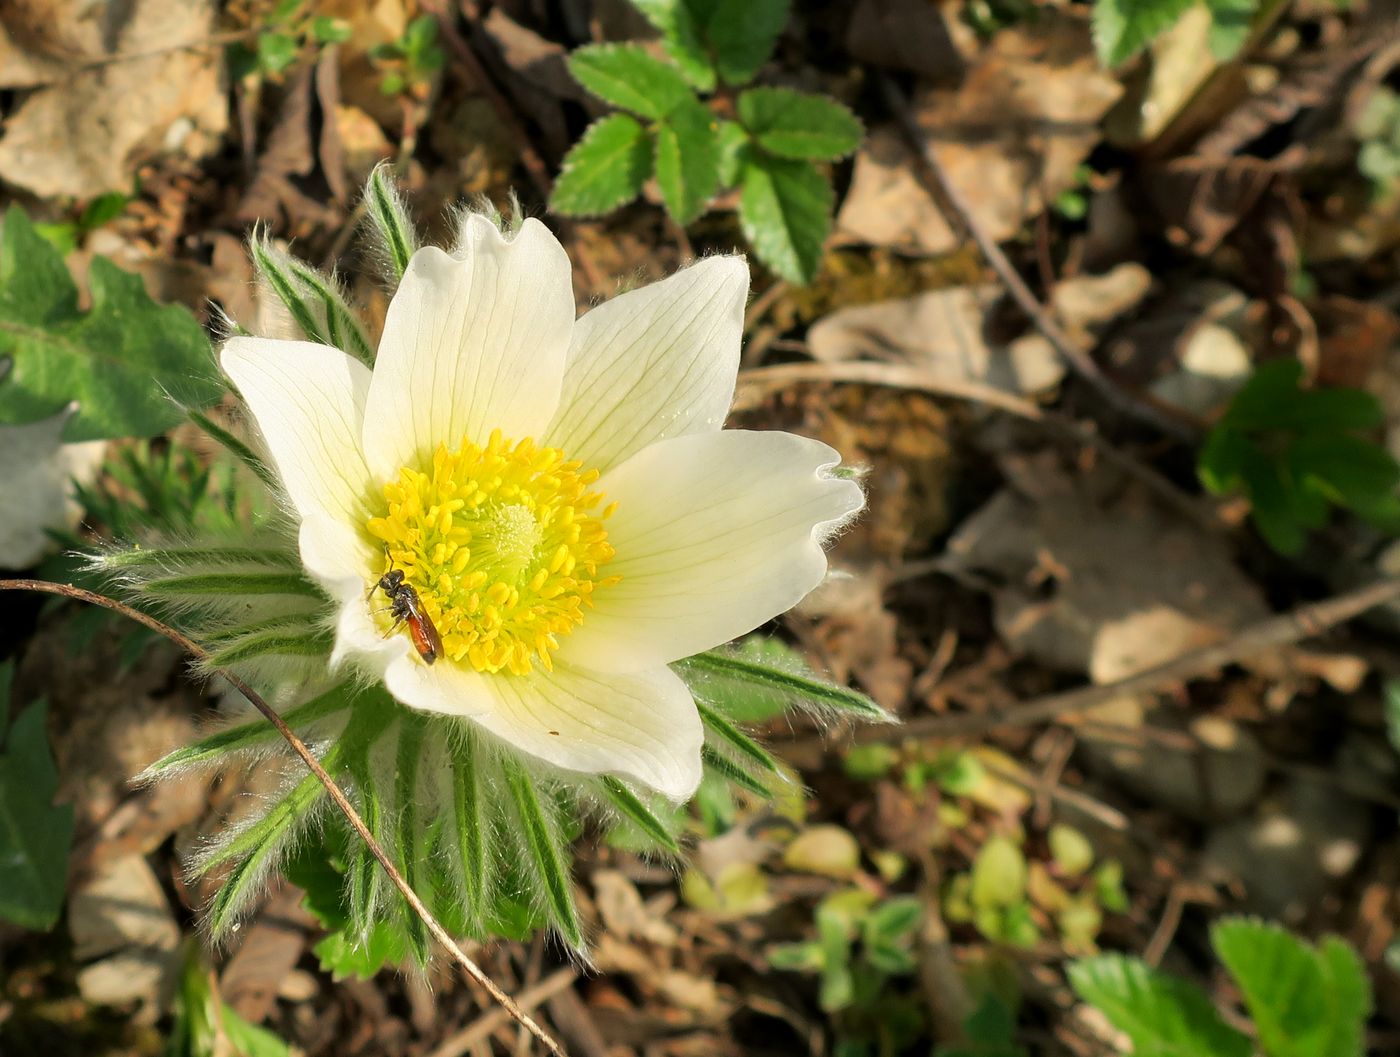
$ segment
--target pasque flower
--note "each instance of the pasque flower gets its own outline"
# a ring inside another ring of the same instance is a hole
[[[310,342],[235,336],[223,347],[222,363],[259,428],[298,521],[300,560],[336,604],[334,664],[354,665],[412,709],[467,718],[500,742],[564,772],[633,778],[678,801],[692,795],[701,776],[702,723],[687,685],[667,666],[739,636],[794,605],[827,574],[823,542],[863,505],[859,486],[830,472],[840,457],[827,445],[787,433],[722,430],[735,385],[749,271],[741,258],[711,257],[657,283],[620,295],[576,318],[570,264],[560,243],[535,219],[508,235],[486,216],[469,215],[453,253],[426,247],[413,255],[391,304],[373,368],[335,348]],[[438,643],[417,642],[380,582],[386,573],[400,573],[423,625],[435,629]]]

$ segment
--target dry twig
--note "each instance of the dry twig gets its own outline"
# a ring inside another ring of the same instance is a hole
[[[447,951],[468,976],[486,990],[508,1016],[518,1022],[557,1057],[567,1057],[563,1048],[465,953],[421,900],[371,833],[345,794],[302,740],[255,690],[233,673],[219,669],[218,674],[243,695],[275,728],[321,783],[334,803],[379,863],[392,883],[432,935]],[[48,593],[87,602],[119,613],[162,635],[192,657],[205,662],[210,657],[203,648],[177,630],[117,600],[75,586],[28,579],[0,579],[0,591],[12,590]]]
[[[992,713],[926,716],[913,718],[900,725],[862,728],[854,733],[855,742],[891,741],[905,738],[975,736],[995,730],[1053,721],[1067,713],[1088,710],[1119,697],[1151,691],[1164,684],[1191,679],[1272,648],[1293,644],[1350,620],[1375,607],[1400,598],[1400,576],[1385,579],[1260,621],[1217,643],[1193,651],[1139,673],[1111,683],[1089,686],[1046,696]]]
[[[1064,330],[1038,300],[995,241],[981,227],[960,193],[948,178],[935,152],[925,147],[920,129],[902,92],[886,74],[877,74],[876,79],[882,94],[911,150],[926,189],[938,203],[951,223],[962,228],[976,243],[987,262],[1004,284],[1011,296],[1071,368],[1117,410],[1181,440],[1193,440],[1193,432],[1188,425],[1126,391],[1103,373],[1087,351]]]

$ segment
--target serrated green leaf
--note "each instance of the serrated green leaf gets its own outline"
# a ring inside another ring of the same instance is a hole
[[[708,92],[716,88],[717,78],[703,30],[708,24],[716,4],[715,0],[632,0],[634,4],[661,33],[663,45],[686,79],[696,88]]]
[[[666,824],[647,807],[634,792],[616,778],[605,776],[602,781],[605,794],[614,807],[658,846],[673,855],[679,855],[680,849],[675,837]]]
[[[354,938],[345,930],[331,931],[311,948],[319,960],[321,969],[332,974],[332,979],[337,982],[353,977],[362,980],[369,980],[384,967],[402,962],[408,955],[408,944],[405,930],[396,922],[374,922],[363,937]]]
[[[9,370],[0,377],[0,423],[22,424],[53,416],[75,400],[79,408],[65,426],[62,440],[69,442],[125,437],[150,437],[174,426],[185,416],[181,406],[203,407],[217,400],[225,392],[203,330],[185,308],[152,302],[139,277],[123,271],[104,258],[93,258],[88,278],[92,308],[79,312],[77,290],[58,252],[40,237],[23,211],[13,205],[6,214],[0,245],[0,361],[10,360]]]
[[[1101,61],[1108,66],[1115,66],[1131,58],[1178,21],[1196,0],[1095,0],[1092,16],[1093,37]]]
[[[738,98],[738,113],[744,127],[757,143],[767,151],[785,158],[819,160],[835,159],[850,154],[858,147],[863,134],[863,126],[850,110],[826,96],[804,93],[785,88],[759,87],[746,90]]]
[[[533,872],[550,910],[552,923],[571,948],[580,949],[583,945],[583,937],[572,892],[572,883],[568,869],[568,860],[553,826],[543,810],[532,780],[520,765],[511,759],[503,759],[502,764],[507,786],[521,829],[519,833],[528,856],[527,867]]]
[[[1112,1025],[1130,1038],[1136,1057],[1250,1057],[1252,1050],[1249,1039],[1225,1023],[1204,993],[1190,983],[1153,969],[1139,960],[1113,954],[1078,961],[1068,967],[1069,982],[1078,996],[1104,1014]]]
[[[551,208],[565,215],[584,216],[600,215],[629,202],[637,196],[653,168],[651,138],[640,123],[626,114],[613,114],[594,123],[565,157],[550,199]]]
[[[716,135],[717,141],[719,178],[721,186],[727,188],[736,185],[740,179],[743,167],[752,148],[750,136],[738,122],[725,120],[720,122]]]
[[[1400,480],[1400,464],[1381,446],[1348,434],[1308,434],[1297,439],[1289,451],[1291,465],[1299,477],[1317,480],[1336,504],[1360,510],[1367,509],[1393,495]]]
[[[719,159],[716,122],[711,112],[692,97],[678,106],[657,126],[655,148],[655,176],[667,211],[678,224],[685,225],[697,218],[718,189]]]
[[[69,852],[74,826],[73,807],[52,803],[59,781],[46,731],[46,705],[39,700],[22,711],[4,739],[5,751],[0,757],[0,917],[26,928],[46,931],[56,923],[63,905]],[[0,664],[0,735],[4,735],[3,719],[8,712],[13,663]]]
[[[646,118],[659,119],[666,117],[687,101],[696,102],[690,86],[677,67],[656,58],[637,44],[597,44],[579,48],[569,56],[568,63],[571,74],[586,89],[605,101]]]
[[[834,194],[827,178],[809,162],[786,159],[756,153],[746,162],[741,176],[740,219],[746,237],[762,260],[779,275],[798,284],[810,283],[817,275],[829,226]]]
[[[1239,918],[1217,923],[1211,930],[1212,947],[1238,984],[1262,1045],[1270,1057],[1359,1057],[1362,1025],[1370,1009],[1369,986],[1354,953],[1336,939],[1320,952],[1277,925]]]
[[[721,79],[728,85],[741,85],[749,82],[772,54],[777,39],[788,19],[789,0],[717,0],[706,26],[706,35],[713,50],[715,67]]]

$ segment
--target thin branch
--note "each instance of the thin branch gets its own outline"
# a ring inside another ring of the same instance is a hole
[[[469,977],[482,986],[510,1017],[522,1025],[557,1057],[567,1057],[561,1046],[481,969],[457,944],[409,885],[385,851],[375,839],[345,794],[300,738],[254,689],[233,673],[219,669],[218,674],[243,695],[275,728],[321,783],[347,821],[364,842],[396,888],[433,937],[446,949]],[[12,590],[48,593],[87,602],[119,613],[158,633],[198,660],[207,662],[209,655],[204,649],[177,630],[117,600],[75,586],[29,579],[0,579],[0,591]]]
[[[876,79],[883,96],[914,156],[916,168],[924,178],[926,189],[945,212],[951,222],[974,240],[991,268],[995,271],[1015,301],[1071,368],[1117,410],[1181,440],[1194,440],[1194,432],[1187,424],[1124,390],[1102,372],[1089,353],[1062,328],[1035,296],[995,241],[981,226],[960,192],[948,177],[936,153],[924,143],[923,134],[902,92],[886,74],[877,74]]]
[[[1400,576],[1391,577],[1255,623],[1219,643],[1195,650],[1142,672],[1111,683],[1088,686],[1042,697],[991,713],[920,716],[893,727],[866,727],[855,731],[853,740],[859,743],[917,738],[983,735],[991,731],[1053,721],[1067,713],[1088,710],[1119,697],[1151,691],[1163,685],[1195,678],[1269,649],[1296,643],[1350,620],[1375,607],[1400,598]]]

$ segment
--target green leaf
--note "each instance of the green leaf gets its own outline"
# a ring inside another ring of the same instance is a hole
[[[772,53],[777,39],[788,19],[789,0],[717,0],[707,24],[707,35],[715,57],[715,65],[721,79],[728,85],[741,85],[749,82]]]
[[[1301,476],[1319,481],[1334,502],[1360,511],[1368,509],[1393,496],[1400,479],[1400,467],[1387,450],[1378,445],[1347,434],[1308,434],[1298,439],[1289,450],[1292,467]]]
[[[708,703],[719,707],[731,718],[739,717],[752,723],[780,713],[781,709],[765,709],[754,715],[748,698],[753,695],[771,695],[786,703],[826,709],[870,722],[891,722],[890,714],[858,691],[823,681],[801,670],[789,650],[769,651],[763,639],[751,639],[741,644],[738,649],[718,649],[695,655],[675,664],[676,669]],[[745,712],[737,712],[735,706],[743,708]]]
[[[811,163],[756,154],[748,159],[741,174],[740,219],[746,237],[762,260],[780,276],[798,284],[810,283],[817,273],[829,227],[834,194],[828,180]]]
[[[402,962],[408,954],[407,935],[403,927],[396,922],[375,921],[363,937],[356,938],[343,929],[332,931],[314,945],[313,951],[319,959],[321,969],[332,974],[333,980],[337,982],[352,977],[362,980],[369,980],[385,966]]]
[[[257,58],[260,69],[265,72],[274,74],[282,72],[296,61],[299,49],[298,41],[289,34],[278,32],[264,32],[257,37]]]
[[[69,851],[74,827],[73,807],[53,804],[59,781],[46,731],[46,705],[40,700],[20,713],[5,741],[5,752],[0,757],[0,917],[26,928],[46,931],[56,923],[64,902]],[[0,665],[0,734],[9,711],[13,662]]]
[[[719,179],[721,186],[727,188],[736,185],[740,180],[743,167],[752,148],[749,133],[737,122],[727,120],[720,122],[717,133]]]
[[[328,629],[313,627],[306,629],[307,622],[303,617],[301,630],[261,629],[239,637],[210,651],[206,665],[213,668],[225,668],[260,657],[269,655],[306,657],[329,656],[334,646],[333,636]]]
[[[340,43],[350,40],[353,34],[352,28],[348,22],[340,18],[324,15],[319,15],[314,17],[311,23],[311,34],[316,41],[326,44]]]
[[[208,435],[236,457],[264,484],[275,492],[280,490],[280,484],[275,474],[262,458],[247,444],[204,414],[196,410],[187,409],[188,418],[205,431]]]
[[[583,87],[605,101],[646,118],[659,119],[667,116],[687,101],[696,103],[690,86],[676,67],[656,58],[637,44],[597,44],[579,48],[570,55],[568,61],[570,72]]]
[[[1400,679],[1391,679],[1384,684],[1384,705],[1385,719],[1388,739],[1396,752],[1400,752]]]
[[[922,921],[924,909],[922,900],[914,896],[901,896],[888,899],[878,905],[865,919],[863,927],[863,937],[867,943],[889,944],[910,939]]]
[[[1094,852],[1091,842],[1078,830],[1065,824],[1056,824],[1049,830],[1048,841],[1052,857],[1063,874],[1070,877],[1077,877],[1088,871],[1093,864]]]
[[[142,280],[98,256],[92,262],[88,279],[92,307],[85,313],[78,310],[78,292],[58,252],[40,237],[23,211],[13,205],[6,214],[0,248],[0,360],[11,360],[8,372],[0,376],[0,423],[20,424],[50,417],[75,400],[79,408],[64,427],[63,441],[72,442],[112,438],[153,436],[176,425],[185,415],[178,403],[201,408],[217,400],[226,389],[216,371],[206,335],[188,311],[176,305],[158,306],[147,296]]]
[[[554,826],[544,812],[532,780],[522,767],[512,759],[506,758],[502,762],[506,783],[520,826],[520,834],[529,857],[527,867],[533,872],[551,912],[551,920],[569,946],[575,949],[583,948],[583,937],[573,897],[567,857]]]
[[[987,840],[980,849],[973,864],[971,898],[974,905],[980,908],[1002,908],[1012,906],[1024,897],[1028,878],[1026,858],[1020,848],[1008,837],[994,836]]]
[[[1209,36],[1209,45],[1214,56],[1222,62],[1232,60],[1248,41],[1252,28],[1252,19],[1258,7],[1258,0],[1204,0],[1213,18]]]
[[[1357,1057],[1361,1052],[1362,1026],[1370,1010],[1370,989],[1355,953],[1339,940],[1329,940],[1321,951],[1313,948],[1277,925],[1236,917],[1214,925],[1210,934],[1216,952],[1238,984],[1262,1045],[1270,1057]]]
[[[649,135],[639,122],[626,114],[613,114],[594,123],[565,157],[550,199],[551,208],[566,215],[593,216],[605,213],[634,199],[652,172],[652,145]]]
[[[1175,24],[1196,0],[1096,0],[1093,7],[1092,24],[1093,36],[1100,59],[1106,66],[1115,66],[1127,60],[1144,48],[1159,35]]]
[[[698,217],[717,190],[719,177],[719,157],[715,118],[704,105],[691,98],[674,109],[656,128],[655,161],[656,179],[667,211],[675,221],[683,226]]]
[[[758,144],[767,151],[785,158],[820,160],[839,158],[850,154],[858,147],[863,134],[862,124],[850,110],[826,96],[804,93],[784,88],[759,87],[746,90],[738,98],[738,113],[743,125]]]
[[[716,6],[714,0],[632,0],[634,4],[661,33],[663,45],[686,79],[696,88],[708,92],[716,87],[717,77],[704,32]]]
[[[1225,1023],[1204,993],[1188,982],[1153,969],[1139,960],[1113,954],[1073,962],[1068,969],[1069,983],[1080,998],[1102,1012],[1112,1025],[1130,1038],[1135,1057],[1250,1057],[1252,1049],[1249,1039]]]
[[[630,788],[612,776],[604,776],[602,783],[605,794],[614,807],[658,846],[673,855],[680,855],[680,849],[675,837],[667,825],[650,810]]]
[[[1385,423],[1384,412],[1377,398],[1365,391],[1345,388],[1302,389],[1303,367],[1297,360],[1276,360],[1259,366],[1234,398],[1222,421],[1240,431],[1275,430],[1299,432],[1339,432],[1377,428]]]

